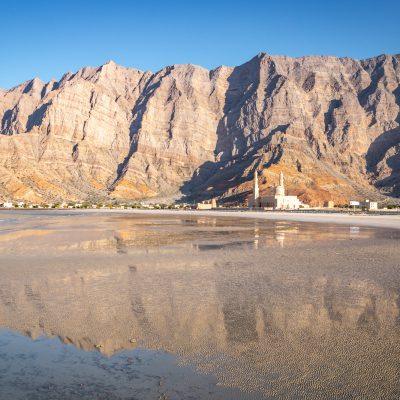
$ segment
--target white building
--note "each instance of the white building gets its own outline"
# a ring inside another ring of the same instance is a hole
[[[204,210],[217,208],[216,198],[215,200],[214,198],[208,201],[204,201],[199,203],[197,203],[196,208],[199,210]]]
[[[377,210],[378,208],[378,203],[376,202],[371,201],[367,199],[368,200],[366,200],[360,204],[362,208],[364,208],[368,210]]]
[[[275,194],[271,196],[266,196],[262,197],[259,193],[258,178],[258,174],[256,170],[254,177],[253,188],[253,193],[252,197],[249,202],[249,207],[257,208],[261,207],[277,209],[283,210],[286,209],[298,209],[302,207],[308,207],[300,201],[297,196],[293,195],[289,195],[289,196],[285,194],[284,181],[283,173],[281,171],[279,178],[279,185],[275,187]]]
[[[378,210],[378,203],[376,202],[371,201],[367,199],[364,201],[353,201],[353,200],[349,202],[349,205],[355,209],[357,206],[357,208],[361,208],[367,210]]]

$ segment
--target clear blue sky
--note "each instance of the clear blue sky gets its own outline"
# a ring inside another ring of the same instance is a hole
[[[0,88],[8,88],[36,76],[46,81],[52,78],[59,79],[65,71],[74,71],[85,65],[100,65],[110,59],[120,64],[144,70],[157,71],[166,65],[178,63],[192,63],[211,68],[221,65],[239,65],[262,51],[272,54],[283,54],[291,56],[314,55],[331,55],[364,58],[384,53],[400,53],[400,0],[289,0],[285,1],[253,0],[213,0],[160,1],[96,0],[0,0]]]

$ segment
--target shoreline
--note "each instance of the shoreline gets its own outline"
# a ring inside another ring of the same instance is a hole
[[[400,229],[400,215],[361,215],[333,213],[322,213],[324,212],[315,213],[275,211],[274,212],[252,211],[216,210],[158,210],[152,209],[148,210],[144,209],[51,209],[45,209],[31,210],[20,210],[21,211],[32,211],[36,212],[40,211],[82,213],[99,213],[122,214],[148,214],[153,216],[160,215],[191,216],[223,217],[236,218],[245,218],[275,221],[288,221],[318,223],[332,223],[332,224],[365,226],[383,228]],[[3,209],[1,211],[10,212],[19,210]]]
[[[115,210],[115,212],[142,213],[150,213],[154,215],[160,214],[165,215],[175,215],[219,217],[233,217],[265,220],[278,221],[288,221],[318,223],[329,223],[345,225],[354,225],[375,227],[400,229],[400,215],[353,215],[343,214],[287,212],[238,211],[226,210],[228,211],[210,210],[137,210],[133,209],[131,210]]]

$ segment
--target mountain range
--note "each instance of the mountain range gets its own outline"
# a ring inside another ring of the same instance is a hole
[[[287,191],[312,205],[318,205],[328,200],[343,203],[351,199],[368,199],[393,202],[400,196],[400,55],[382,55],[365,60],[320,56],[293,58],[261,53],[238,67],[221,66],[212,70],[193,65],[171,65],[155,73],[120,66],[111,61],[99,67],[87,67],[46,83],[36,78],[8,90],[0,90],[0,198],[35,202],[65,200],[75,201],[165,199],[206,199],[217,197],[226,201],[243,201],[250,195],[254,171],[259,171],[261,194],[272,192],[280,171],[284,172]]]

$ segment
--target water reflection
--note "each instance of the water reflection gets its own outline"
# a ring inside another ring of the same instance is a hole
[[[214,377],[199,374],[187,367],[177,365],[176,359],[171,355],[163,352],[140,349],[116,354],[108,359],[95,352],[82,352],[71,346],[65,346],[56,338],[50,339],[41,337],[34,341],[10,331],[1,331],[0,336],[0,395],[2,399],[23,400],[30,399],[41,400],[72,400],[115,399],[124,400],[139,399],[143,400],[188,398],[221,400],[236,399],[250,400],[256,397],[244,395],[237,390],[225,388],[217,385]]]
[[[400,396],[400,288],[399,267],[400,251],[397,240],[385,239],[383,230],[301,224],[222,220],[161,218],[157,221],[121,221],[117,218],[108,218],[99,225],[107,231],[105,239],[81,240],[82,231],[75,236],[56,240],[57,258],[45,252],[18,255],[3,253],[0,257],[0,325],[34,337],[42,335],[57,336],[63,341],[86,351],[98,351],[108,356],[138,346],[169,351],[204,372],[214,374],[222,384],[261,393],[272,398],[381,398],[394,399]],[[51,239],[65,231],[53,222]],[[147,234],[153,240],[147,248],[143,243]],[[46,247],[43,236],[36,241]]]
[[[279,221],[263,221],[228,218],[196,217],[179,218],[164,216],[122,215],[84,214],[62,215],[50,212],[38,215],[34,213],[17,215],[18,218],[3,219],[0,228],[0,252],[4,254],[39,253],[46,251],[56,253],[72,251],[113,251],[119,254],[145,252],[164,252],[177,251],[177,246],[183,251],[204,251],[236,248],[240,247],[244,250],[254,250],[270,247],[298,246],[308,242],[331,240],[342,240],[391,238],[397,240],[400,236],[400,231],[354,226],[349,227],[325,223],[323,230],[319,224]]]

